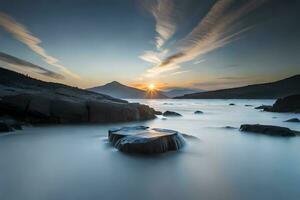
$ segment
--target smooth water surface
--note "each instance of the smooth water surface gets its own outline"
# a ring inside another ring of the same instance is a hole
[[[236,200],[270,199],[274,200],[281,199],[298,200],[300,196],[300,137],[284,138],[242,133],[237,129],[227,129],[223,127],[228,126],[237,128],[244,123],[257,123],[284,126],[300,131],[300,123],[288,123],[283,121],[300,115],[262,112],[251,107],[246,107],[245,104],[256,106],[263,104],[272,104],[274,100],[129,100],[147,104],[161,111],[171,110],[181,113],[184,117],[167,117],[166,121],[159,117],[154,120],[145,122],[101,125],[77,125],[34,127],[28,127],[21,131],[0,136],[0,200],[51,200],[138,199],[202,199],[207,200],[212,199],[221,200],[225,199]],[[197,136],[199,140],[189,139],[186,147],[180,151],[153,156],[142,156],[128,155],[117,151],[108,144],[106,138],[108,129],[127,125],[143,125],[160,128],[165,128],[177,130],[187,134]],[[197,115],[193,114],[195,110],[200,110],[205,113]],[[228,106],[233,102],[236,106]]]

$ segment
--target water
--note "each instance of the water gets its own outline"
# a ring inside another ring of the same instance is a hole
[[[0,136],[0,200],[45,200],[143,199],[209,199],[224,200],[283,199],[298,200],[300,195],[300,137],[282,138],[242,133],[235,129],[224,129],[225,126],[239,127],[242,123],[255,123],[285,126],[300,131],[300,125],[296,123],[287,123],[283,121],[300,115],[262,112],[251,107],[244,107],[245,103],[257,106],[263,104],[272,104],[274,100],[137,100],[162,111],[169,110],[181,113],[184,117],[163,119],[159,118],[146,122],[121,124],[35,127],[29,127],[22,131]],[[188,140],[188,145],[180,151],[153,156],[139,156],[127,155],[117,151],[107,143],[106,137],[108,128],[116,127],[124,125],[145,125],[153,127],[174,129],[187,134],[197,136],[200,140]],[[205,113],[196,115],[192,113],[196,110],[200,110]],[[228,106],[232,101],[237,106]]]

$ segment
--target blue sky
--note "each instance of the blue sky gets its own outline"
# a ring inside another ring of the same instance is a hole
[[[208,90],[231,87],[261,82],[266,82],[283,78],[300,73],[300,42],[298,38],[300,34],[299,22],[300,8],[299,1],[293,0],[207,0],[203,1],[191,0],[184,1],[176,0],[156,0],[150,1],[126,0],[71,1],[29,0],[25,1],[17,0],[0,0],[0,52],[4,53],[0,60],[1,66],[25,73],[31,76],[48,81],[60,82],[85,88],[103,84],[115,80],[127,84],[139,87],[143,87],[150,83],[154,83],[161,88],[186,87],[200,88]],[[10,55],[18,59],[26,61],[34,65],[29,65],[23,62],[9,61],[5,55]],[[42,68],[61,75],[65,78],[59,78],[41,72]]]

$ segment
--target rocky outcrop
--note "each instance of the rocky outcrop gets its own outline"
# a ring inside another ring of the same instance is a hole
[[[0,132],[8,132],[16,130],[21,130],[22,128],[22,127],[21,123],[20,123],[13,119],[7,116],[4,116],[0,118]]]
[[[14,72],[0,68],[0,116],[8,115],[20,121],[34,124],[39,123],[96,123],[121,122],[154,119],[156,111],[148,106],[136,103],[129,103],[126,101],[108,96],[56,83],[49,83],[30,78]]]
[[[252,124],[244,124],[240,126],[240,131],[251,133],[255,133],[267,135],[276,136],[281,136],[288,137],[295,136],[300,133],[298,132],[285,127],[275,126],[268,125]]]
[[[185,142],[183,136],[179,132],[172,130],[165,129],[151,128],[143,126],[138,126],[134,127],[125,127],[118,129],[113,129],[109,130],[108,136],[109,140],[115,148],[116,148],[120,151],[128,153],[149,154],[163,153],[169,151],[173,151],[178,150],[184,146]]]
[[[295,123],[300,122],[300,120],[297,118],[292,118],[285,121],[286,122],[297,122]]]
[[[100,100],[93,99],[93,100],[72,99],[65,97],[51,96],[43,94],[36,95],[34,94],[19,94],[21,95],[7,96],[3,97],[0,104],[1,113],[12,116],[22,121],[30,123],[85,123],[89,122],[94,123],[121,122],[143,120],[151,119],[155,118],[155,111],[148,106],[135,103],[124,103]]]
[[[170,111],[165,111],[163,114],[163,116],[182,116],[182,115],[176,112]]]
[[[264,111],[277,112],[285,112],[300,113],[300,94],[296,94],[298,95],[294,95],[288,96],[284,98],[277,99],[276,101],[271,108],[264,109],[266,110]]]

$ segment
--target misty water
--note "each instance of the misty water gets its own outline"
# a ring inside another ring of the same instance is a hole
[[[285,138],[243,133],[236,129],[223,128],[229,126],[237,128],[244,123],[255,123],[284,126],[300,131],[300,124],[283,122],[287,119],[300,116],[295,114],[287,114],[262,112],[251,107],[246,107],[245,104],[256,106],[263,104],[272,104],[274,100],[129,100],[133,102],[142,102],[161,111],[171,110],[181,113],[183,117],[168,117],[165,121],[161,117],[145,122],[99,125],[70,125],[58,126],[26,127],[22,130],[0,136],[0,200],[72,200],[81,199],[85,200],[104,199],[216,199],[244,200],[263,199],[300,199],[300,137]],[[130,155],[119,152],[109,145],[106,138],[108,129],[114,127],[128,126],[130,125],[143,125],[154,127],[172,129],[198,137],[199,139],[188,139],[186,147],[179,151],[152,156],[146,156]],[[203,114],[195,115],[194,110],[202,110]],[[228,105],[235,102],[235,106]]]

